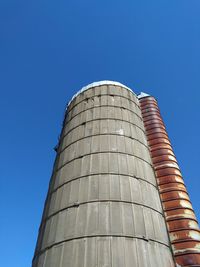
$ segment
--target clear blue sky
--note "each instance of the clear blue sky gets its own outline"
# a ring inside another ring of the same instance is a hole
[[[70,97],[83,86],[91,82],[106,79],[119,81],[134,89],[136,93],[143,91],[150,93],[157,98],[177,157],[197,215],[200,220],[199,154],[200,148],[199,102],[200,91],[200,0],[129,0],[125,1],[113,0],[63,0],[59,1],[45,0],[0,0],[0,71],[1,161],[0,167],[1,175],[0,201],[1,205],[0,235],[1,267],[30,267],[36,241],[37,234],[55,154],[53,150],[60,132],[65,106]]]

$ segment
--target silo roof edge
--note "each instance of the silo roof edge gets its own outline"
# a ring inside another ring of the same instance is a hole
[[[125,85],[119,82],[106,80],[104,80],[102,81],[94,82],[87,85],[83,87],[75,94],[73,96],[69,102],[68,103],[69,106],[70,104],[73,100],[76,97],[81,93],[93,87],[104,85],[114,85],[123,87],[130,91],[136,96],[138,96],[133,92],[134,91]]]
[[[149,97],[150,95],[146,93],[142,92],[137,96],[139,98],[137,99],[146,98],[144,97]]]

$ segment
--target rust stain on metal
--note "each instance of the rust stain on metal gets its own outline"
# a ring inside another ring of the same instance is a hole
[[[162,119],[157,102],[152,96],[147,96],[140,99],[140,105],[147,138],[150,150],[152,161],[156,176],[163,207],[165,217],[174,255],[176,260],[177,266],[200,266],[200,229],[189,198],[183,179],[166,130],[165,125]]]

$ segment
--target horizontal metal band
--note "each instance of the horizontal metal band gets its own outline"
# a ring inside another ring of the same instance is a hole
[[[163,212],[161,212],[147,205],[139,203],[140,202],[130,201],[121,200],[111,199],[104,199],[100,200],[94,200],[82,202],[75,203],[64,208],[60,209],[57,211],[53,213],[44,219],[42,221],[39,228],[41,228],[43,224],[44,224],[51,218],[61,212],[72,208],[77,208],[82,205],[93,203],[103,203],[107,202],[112,203],[112,202],[116,203],[123,203],[133,205],[141,206],[148,209],[152,210],[157,213],[158,213],[163,217],[164,217]]]
[[[170,202],[171,200],[171,202],[184,200],[185,201],[189,202],[191,205],[191,203],[190,199],[181,197],[177,197],[179,198],[175,198],[166,200],[162,200],[163,203],[165,204]]]
[[[136,127],[140,130],[141,130],[145,137],[145,133],[144,130],[140,127],[138,125],[126,120],[121,119],[117,119],[108,117],[106,118],[100,118],[96,119],[88,120],[74,127],[65,133],[63,136],[61,135],[59,142],[72,131],[79,127],[83,125],[83,123],[84,123],[84,125],[87,123],[95,121],[102,121],[107,120],[120,121],[125,122],[132,125]],[[63,127],[63,132],[65,128],[66,127]]]
[[[173,246],[178,245],[182,243],[186,243],[186,244],[190,242],[196,242],[199,246],[199,241],[200,243],[199,239],[179,239],[175,241],[171,241],[171,242]],[[190,248],[186,247],[185,249],[186,251],[189,250],[190,252]],[[174,253],[176,254],[176,249],[174,249]],[[199,248],[197,248],[197,252],[198,250],[200,254]],[[190,230],[193,231],[195,230]],[[195,231],[197,232],[196,229]]]
[[[173,191],[173,193],[178,192],[176,193],[181,192],[182,192],[188,195],[188,194],[185,187],[183,189],[182,185],[184,184],[178,183],[177,184],[169,187],[168,188],[166,187],[163,189],[159,187],[159,191],[160,190],[162,191],[159,193],[164,194],[172,193]]]
[[[129,111],[129,112],[134,114],[136,116],[141,120],[141,124],[142,122],[142,117],[141,117],[135,112],[131,109],[126,108],[124,107],[109,105],[103,105],[99,106],[95,106],[81,111],[72,117],[71,117],[68,121],[66,116],[66,120],[64,122],[64,124],[65,126],[76,117],[81,114],[89,110],[92,110],[103,107],[111,107],[117,109],[117,108],[119,109],[123,109]]]
[[[182,250],[176,250],[174,251],[175,257],[180,257],[186,255],[193,255],[197,254],[195,255],[200,255],[200,250],[198,249],[192,249],[192,248],[190,249],[186,248]],[[186,267],[198,267],[200,266],[199,264],[195,265],[197,264],[192,265],[194,264],[190,265],[192,264],[188,265],[184,265],[183,267],[185,266]],[[185,240],[184,242],[186,242]],[[199,259],[200,261],[200,258]]]
[[[166,191],[162,191],[162,189],[160,189],[160,194],[163,194],[173,192],[180,192],[178,191],[186,193],[188,196],[187,190],[186,192],[186,188],[184,189],[180,188],[182,189],[178,188],[178,190],[176,187],[176,190],[174,185],[173,189],[170,189],[171,187],[163,189],[164,190]],[[177,185],[178,184],[184,185],[182,183],[178,183],[177,181]]]
[[[164,175],[160,176],[162,175],[157,176],[157,179],[160,179],[161,177],[161,179],[167,176],[177,176],[183,179],[182,175],[178,174],[166,174]]]
[[[146,114],[141,113],[142,115],[142,116],[144,123],[147,123],[152,120],[159,121],[160,123],[160,124],[164,125],[163,121],[162,120],[161,114],[159,112],[155,111],[151,112],[147,112]]]
[[[155,164],[155,166],[156,166],[162,163],[163,161],[165,165],[166,162],[170,162],[178,164],[176,157],[168,154],[166,155],[167,154],[163,154],[159,156],[156,156],[152,157],[153,164]],[[165,156],[170,156],[175,158],[173,160],[168,158],[164,158],[162,157],[167,157]],[[159,159],[156,158],[162,158],[162,159],[157,160]]]
[[[174,222],[184,220],[191,220],[196,222],[197,224],[198,222],[196,218],[192,218],[188,216],[189,217],[184,217],[186,216],[182,217],[176,217],[167,219],[166,217],[166,221],[169,222]],[[181,208],[184,210],[185,210],[185,208]],[[183,215],[185,215],[184,212]],[[181,216],[180,214],[179,216]]]
[[[156,172],[157,172],[168,169],[173,169],[177,170],[181,172],[179,167],[177,166],[171,166],[168,165],[161,167],[158,169],[156,165],[154,168]],[[170,176],[170,173],[169,174]],[[159,178],[159,175],[158,176]]]
[[[167,131],[165,131],[167,130],[161,127],[158,127],[158,126],[154,128],[146,130],[148,129],[146,129],[149,125],[153,125],[151,124],[148,125],[144,124],[145,128],[144,126],[146,133],[147,137],[148,136],[160,133],[165,134],[168,138],[169,139],[168,135],[169,136]]]
[[[154,147],[160,144],[157,144],[149,146],[150,151],[151,153],[155,151],[156,152],[160,150],[169,150],[174,153],[173,148],[170,146],[172,145],[160,143],[161,146],[163,145],[166,146],[166,145],[170,147],[165,148],[167,147],[159,147],[160,148]],[[165,156],[163,155],[167,156],[172,154],[167,153],[165,154],[164,154],[156,156],[152,156],[152,158],[158,157],[161,156]]]
[[[134,157],[146,163],[153,169],[153,167],[151,163],[145,160],[144,159],[129,153],[122,152],[109,151],[105,152],[94,152],[85,154],[81,156],[75,158],[66,162],[54,171],[57,172],[62,168],[68,164],[74,161],[87,156],[99,154],[115,154],[126,155]]]
[[[101,173],[99,172],[95,174],[92,174],[81,176],[76,177],[70,180],[63,183],[57,187],[53,190],[48,192],[48,196],[50,194],[52,194],[57,190],[63,186],[67,184],[76,180],[86,178],[91,176],[108,175],[112,175],[129,177],[135,179],[140,180],[149,184],[155,188],[157,191],[158,189],[156,183],[155,184],[152,183],[148,181],[143,178],[138,177],[130,175],[117,173],[111,173],[113,172],[105,173]],[[156,180],[154,181],[156,182]]]
[[[162,120],[161,114],[156,111],[152,111],[154,112],[148,112],[144,115],[143,113],[142,116],[144,123],[146,123],[152,120],[159,121],[163,126],[164,124]]]
[[[123,238],[138,239],[142,240],[146,242],[151,242],[159,244],[169,248],[170,247],[169,244],[164,243],[160,241],[152,239],[149,239],[143,236],[138,236],[120,235],[116,235],[112,234],[114,235],[98,235],[82,236],[74,238],[66,239],[62,241],[54,243],[54,244],[48,246],[44,249],[39,251],[38,253],[34,255],[33,260],[37,257],[44,253],[46,251],[50,249],[55,246],[71,241],[79,239],[87,238],[102,237],[119,237]]]
[[[149,127],[147,125],[146,128],[148,127],[148,130],[146,130],[146,133],[149,131],[156,129],[161,129],[165,131],[166,131],[166,130],[165,126],[161,124],[160,126],[160,123],[152,123],[154,124],[150,124]]]
[[[168,185],[172,183],[177,183],[177,184],[184,185],[185,186],[184,181],[181,182],[179,181],[174,180],[174,181],[170,181],[170,182],[162,183],[162,184],[160,184],[158,183],[158,185],[159,187],[162,187],[162,185]],[[163,189],[161,188],[161,190],[165,190],[165,189]],[[166,190],[167,190],[167,187],[166,187]],[[159,179],[159,178],[158,178]],[[159,182],[159,181],[158,182]],[[161,193],[162,193],[162,192]]]
[[[128,139],[130,139],[136,141],[141,145],[143,145],[147,150],[148,148],[148,152],[150,153],[149,148],[143,143],[137,139],[133,138],[129,136],[117,134],[109,134],[105,133],[107,134],[98,134],[87,136],[84,137],[76,140],[77,141],[72,142],[66,146],[61,150],[60,151],[58,150],[57,154],[58,156],[62,153],[69,147],[82,140],[94,137],[101,136],[117,136],[124,137]],[[107,150],[103,150],[105,151],[94,152],[97,153],[107,153],[111,151],[109,149],[109,151]],[[113,151],[111,152],[120,153],[127,153],[125,154],[129,155],[128,153],[124,152]],[[136,155],[132,154],[130,154],[134,156]],[[90,154],[92,154],[91,152]],[[150,158],[150,155],[149,156]]]
[[[177,208],[177,206],[175,207],[168,208],[164,207],[164,203],[162,201],[163,205],[163,208],[165,213],[171,211],[182,209],[187,210],[193,211],[194,212],[193,208],[187,207],[178,206]],[[191,202],[186,200],[183,201],[186,201],[191,204]]]
[[[166,144],[171,145],[171,143],[170,143],[168,138],[164,137],[159,137],[153,140],[148,141],[149,147],[161,144]]]
[[[153,111],[154,112],[158,112],[160,115],[160,113],[159,109],[155,106],[150,106],[146,105],[148,106],[143,107],[141,111],[143,115],[147,114]]]
[[[146,132],[154,129],[161,129],[166,130],[165,126],[159,123],[153,123],[148,126],[145,127],[149,129],[146,129]]]
[[[133,103],[134,104],[140,109],[140,105],[138,104],[130,98],[128,97],[123,96],[123,95],[107,94],[99,94],[101,95],[96,95],[89,97],[85,98],[78,102],[74,105],[72,106],[74,107],[69,108],[69,105],[66,111],[66,113],[68,113],[74,109],[75,107],[88,99],[93,99],[95,97],[108,96],[115,97],[119,97],[127,100]]]
[[[164,133],[154,133],[156,134],[152,134],[147,137],[147,140],[150,141],[160,138],[165,138],[169,139],[168,135]]]
[[[160,124],[164,127],[165,127],[164,124],[162,124],[160,119],[156,118],[151,118],[145,121],[144,119],[143,121],[145,128],[145,129],[151,125],[156,124]],[[146,132],[148,131],[147,129]]]
[[[79,141],[89,138],[99,136],[118,136],[128,138],[132,140],[136,141],[140,144],[144,146],[144,147],[148,149],[148,150],[150,154],[149,147],[142,142],[138,139],[131,136],[113,133],[102,133],[100,134],[94,134],[85,136],[76,140],[72,142],[66,146],[61,150],[58,149],[57,155],[61,154],[63,151],[72,145],[78,142]],[[63,138],[67,135],[65,135],[62,139],[65,139]],[[63,140],[62,141],[63,143]]]
[[[195,231],[199,233],[200,233],[200,229],[195,228],[191,227],[192,228],[182,228],[170,230],[169,228],[169,232],[170,234],[175,232],[190,231]],[[195,239],[187,239],[187,241],[186,240],[180,239],[175,240],[177,241],[173,241],[173,244],[185,242],[185,241],[187,242],[188,240],[188,242],[195,241]],[[191,219],[187,219],[190,221],[191,221]],[[198,241],[199,243],[199,239],[197,239]]]
[[[149,107],[151,108],[144,108],[144,110],[142,110],[142,114],[143,116],[147,114],[149,114],[153,111],[154,112],[158,112],[159,115],[160,113],[158,109],[154,107]]]

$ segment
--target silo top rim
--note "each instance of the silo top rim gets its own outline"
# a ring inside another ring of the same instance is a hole
[[[146,93],[142,92],[137,96],[139,98],[137,99],[146,98],[144,97],[149,97],[150,95]]]
[[[106,80],[104,80],[102,81],[94,82],[89,84],[86,86],[85,86],[82,88],[74,95],[73,96],[69,102],[68,105],[70,105],[70,104],[74,98],[78,96],[81,93],[93,87],[95,87],[103,85],[114,85],[123,87],[130,91],[136,96],[136,95],[133,91],[133,90],[119,82]]]

